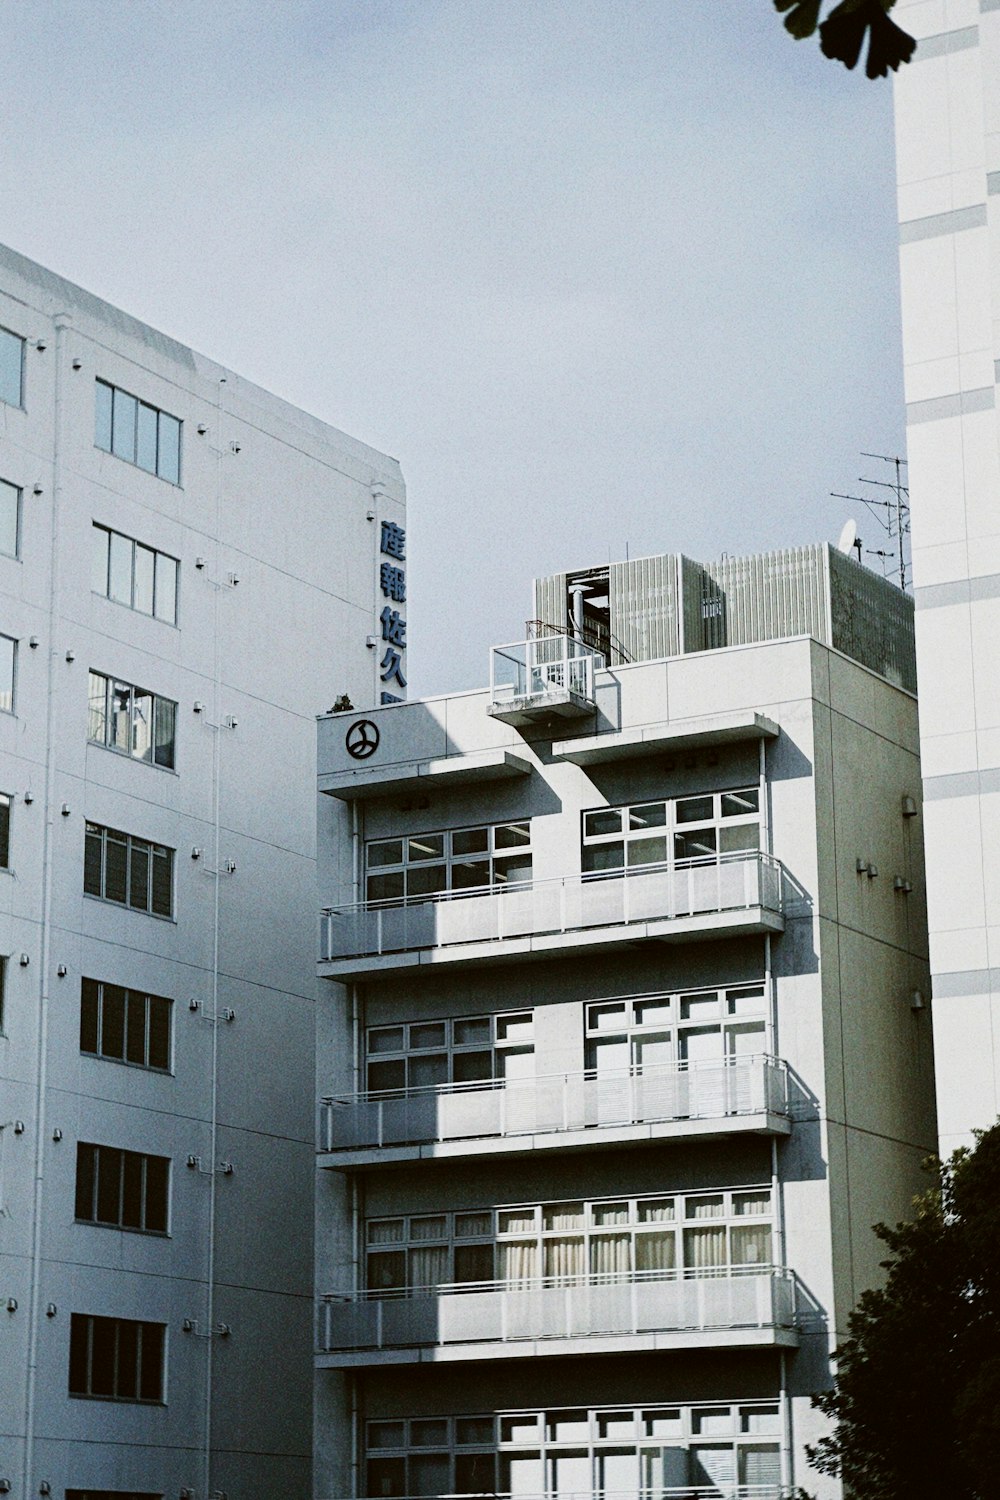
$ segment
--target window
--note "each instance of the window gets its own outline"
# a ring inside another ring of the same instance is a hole
[[[583,813],[582,866],[585,874],[699,859],[712,859],[759,848],[759,787],[733,791],[709,793],[617,808],[601,808]]]
[[[166,1072],[170,1065],[172,1000],[84,977],[81,984],[80,1050],[86,1054]]]
[[[24,340],[6,329],[0,328],[0,401],[18,407],[23,406],[23,388]]]
[[[89,675],[89,740],[125,755],[167,768],[173,769],[175,752],[176,703],[135,685],[112,678],[92,670]]]
[[[70,1330],[69,1395],[77,1397],[102,1398],[134,1402],[162,1402],[164,1390],[164,1364],[165,1324],[72,1313]]]
[[[5,1005],[8,956],[0,954],[0,1034],[4,1034],[6,1027]]]
[[[404,1091],[427,1087],[524,1078],[532,1075],[534,1059],[533,1017],[530,1011],[489,1016],[457,1018],[369,1028],[366,1035],[366,1087],[371,1092]]]
[[[10,794],[0,793],[0,869],[6,870],[10,869],[10,834],[12,798]]]
[[[0,553],[17,559],[20,551],[20,526],[22,489],[0,478]]]
[[[68,1489],[65,1493],[65,1500],[163,1500],[163,1492],[143,1492],[110,1490],[78,1489]]]
[[[458,893],[531,880],[530,824],[525,821],[413,835],[369,842],[366,847],[366,896],[369,901],[418,901],[449,892]]]
[[[595,1077],[627,1070],[635,1072],[664,1065],[720,1062],[766,1052],[766,1005],[764,984],[672,994],[650,994],[588,1003],[586,1010],[586,1062]]]
[[[737,1486],[759,1486],[761,1500],[777,1494],[780,1483],[779,1441],[782,1429],[777,1400],[749,1405],[718,1404],[558,1410],[368,1421],[365,1430],[366,1494],[372,1497],[418,1495],[548,1495],[555,1499],[584,1495],[735,1494]]]
[[[586,1202],[580,1201],[368,1220],[366,1232],[367,1290],[377,1294],[401,1296],[453,1284],[496,1281],[508,1289],[573,1285],[596,1278],[602,1281],[747,1274],[770,1268],[772,1249],[770,1188],[755,1188]]]
[[[95,592],[116,602],[171,624],[176,624],[179,563],[175,558],[147,546],[125,535],[93,523],[92,587]]]
[[[80,1141],[77,1147],[75,1217],[79,1221],[128,1229],[166,1233],[169,1172],[169,1159]]]
[[[180,483],[180,458],[181,422],[175,417],[98,378],[96,383],[95,422],[95,442],[96,446],[176,485]]]
[[[168,917],[172,915],[172,879],[174,852],[171,848],[87,821],[85,841],[84,890],[87,894],[153,914]]]
[[[13,712],[14,706],[15,673],[16,667],[16,641],[9,637],[0,634],[0,711]]]

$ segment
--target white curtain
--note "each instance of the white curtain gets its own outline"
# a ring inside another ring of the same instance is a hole
[[[642,1272],[672,1272],[676,1266],[676,1244],[675,1235],[671,1232],[640,1233],[636,1237],[636,1270]]]
[[[590,1270],[594,1276],[625,1276],[631,1271],[631,1237],[626,1234],[593,1236],[590,1241]]]
[[[560,1284],[586,1276],[585,1244],[583,1237],[544,1241],[544,1276]]]
[[[499,1246],[499,1273],[501,1281],[509,1288],[521,1288],[537,1279],[538,1271],[537,1243],[533,1241],[525,1242],[501,1242]]]
[[[718,1267],[724,1267],[726,1263],[726,1232],[724,1226],[707,1227],[685,1230],[685,1266],[700,1271]]]
[[[768,1224],[734,1226],[732,1230],[732,1260],[734,1264],[767,1265],[771,1263],[771,1230]]]
[[[449,1257],[447,1245],[429,1245],[411,1249],[409,1253],[409,1286],[411,1290],[424,1287],[434,1287],[450,1279],[448,1272]]]

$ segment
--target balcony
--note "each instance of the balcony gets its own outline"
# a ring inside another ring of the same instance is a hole
[[[319,1150],[325,1165],[338,1168],[366,1167],[437,1158],[494,1155],[514,1156],[552,1148],[574,1150],[732,1133],[786,1134],[790,1131],[788,1074],[784,1061],[761,1055],[607,1072],[554,1075],[521,1081],[466,1084],[323,1099],[320,1106]]]
[[[603,655],[565,634],[553,634],[494,648],[491,652],[489,715],[504,723],[519,727],[529,725],[539,720],[581,718],[593,713],[595,708],[594,672],[606,664]]]
[[[518,1490],[516,1496],[509,1491],[493,1490],[486,1492],[441,1493],[434,1491],[429,1500],[795,1500],[796,1495],[801,1493],[773,1483],[739,1483],[720,1479],[707,1484],[664,1487],[660,1484],[636,1484],[628,1489],[607,1489],[594,1486],[584,1489],[561,1488],[533,1493]],[[428,1495],[399,1497],[399,1500],[428,1500]],[[337,1500],[351,1500],[351,1497],[337,1497]]]
[[[362,903],[327,909],[322,913],[320,972],[330,979],[405,969],[419,964],[444,962],[485,963],[594,948],[614,948],[635,940],[682,941],[694,936],[719,937],[783,930],[782,866],[776,859],[757,850],[627,870],[611,875],[578,875],[554,880],[499,886],[411,902]]]
[[[732,1273],[656,1273],[576,1279],[564,1286],[543,1280],[514,1287],[495,1282],[442,1286],[403,1296],[327,1294],[320,1302],[317,1365],[328,1368],[375,1364],[488,1359],[709,1348],[796,1346],[795,1283],[790,1272],[772,1266]]]

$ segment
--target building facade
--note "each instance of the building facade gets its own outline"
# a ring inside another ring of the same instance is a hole
[[[10,251],[0,250],[0,1350],[0,1490],[21,1500],[48,1493],[62,1500],[311,1494],[311,1245],[286,1226],[308,1220],[312,1199],[315,964],[314,714],[344,695],[363,705],[400,686],[382,680],[379,612],[406,610],[383,590],[382,564],[405,567],[403,489],[397,465]],[[398,556],[379,556],[386,534]]]
[[[777,1500],[801,1484],[826,1498],[840,1491],[808,1470],[804,1448],[821,1430],[809,1396],[829,1383],[830,1353],[860,1292],[880,1278],[873,1222],[906,1217],[935,1129],[925,936],[917,715],[914,694],[807,633],[605,666],[600,655],[552,622],[531,640],[493,651],[489,690],[321,719],[319,729],[321,927],[317,1227],[316,1497],[366,1496],[733,1497]],[[550,590],[549,614],[573,595],[564,580]]]
[[[995,854],[1000,811],[1000,453],[995,392],[1000,356],[1000,208],[1000,14],[992,0],[899,0],[899,22],[919,39],[913,62],[897,74],[895,97],[905,391],[925,797],[930,943],[935,1009],[935,1043],[942,1152],[969,1142],[973,1128],[991,1126],[1000,1112],[1000,877]]]

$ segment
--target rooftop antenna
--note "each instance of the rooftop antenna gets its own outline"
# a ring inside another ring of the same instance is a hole
[[[832,496],[863,504],[886,533],[887,546],[883,548],[866,549],[867,555],[882,558],[884,577],[898,579],[900,588],[905,591],[910,580],[911,567],[909,553],[910,515],[909,492],[902,473],[907,461],[899,457],[863,452],[861,456],[892,464],[895,471],[890,481],[859,477],[859,484],[879,487],[891,491],[889,498],[881,499],[865,495],[848,495],[830,491]],[[843,542],[849,530],[846,525],[841,535],[840,551],[856,549],[861,560],[862,548],[855,529],[854,537],[845,549]],[[889,562],[896,564],[890,568]]]

